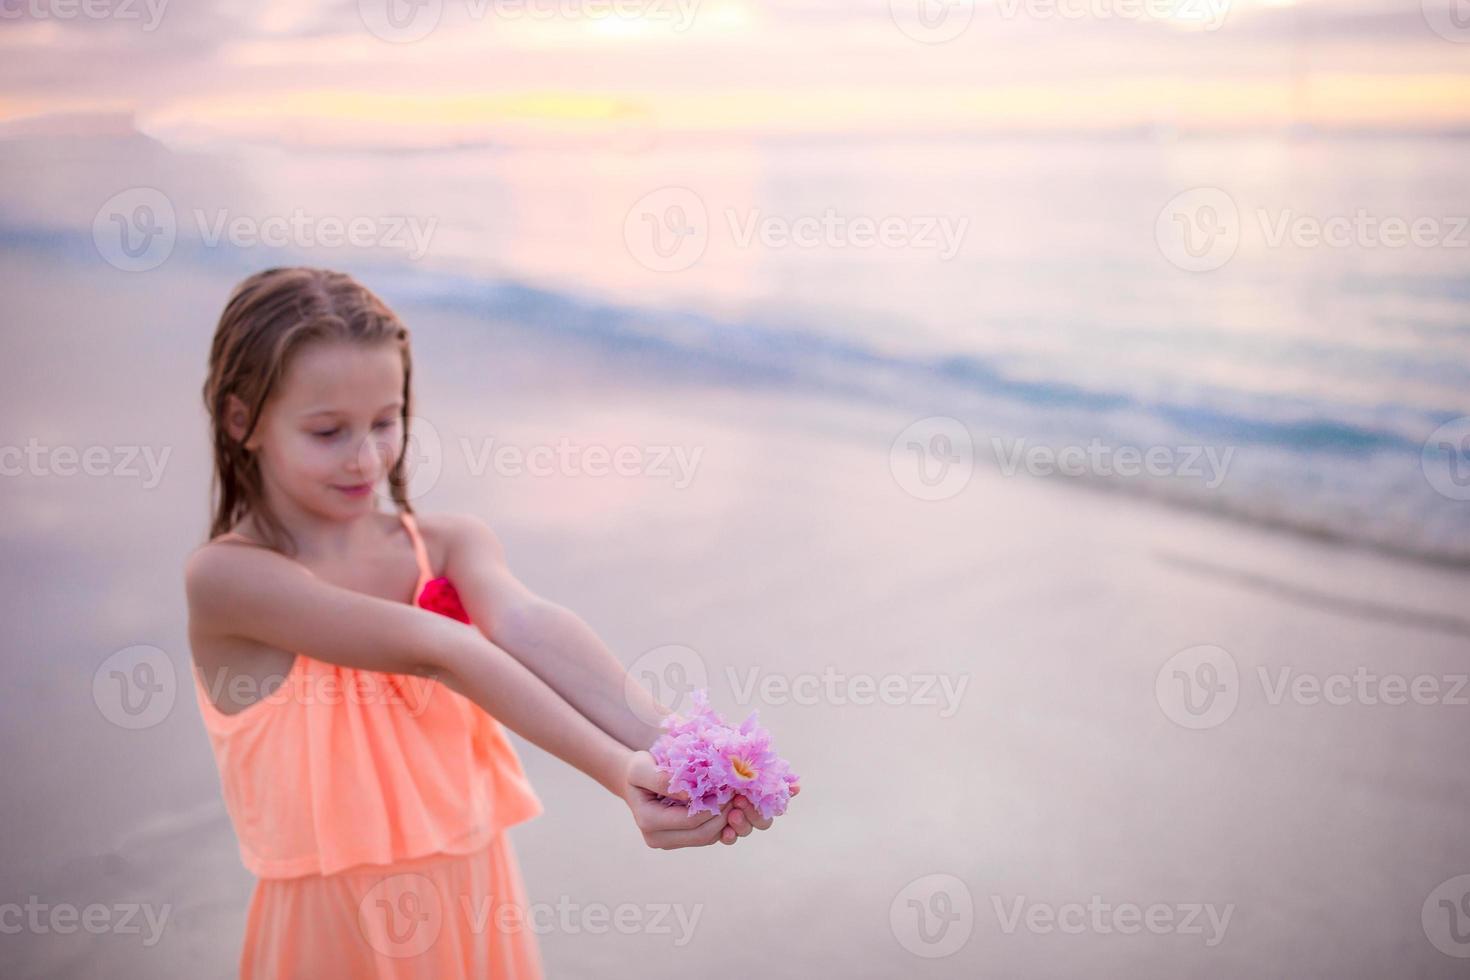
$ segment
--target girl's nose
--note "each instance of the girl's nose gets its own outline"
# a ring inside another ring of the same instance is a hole
[[[361,442],[352,464],[352,472],[365,480],[375,480],[386,472],[388,459],[391,453],[391,447],[383,440],[376,438],[370,434]]]

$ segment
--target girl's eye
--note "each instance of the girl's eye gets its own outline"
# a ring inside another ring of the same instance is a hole
[[[321,439],[331,439],[341,432],[341,427],[335,427],[328,430],[313,431],[312,435]],[[372,428],[380,430],[388,428],[395,425],[399,421],[395,418],[374,423]]]

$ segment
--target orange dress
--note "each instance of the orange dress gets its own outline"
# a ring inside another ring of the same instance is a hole
[[[259,878],[249,905],[239,972],[242,978],[540,978],[542,968],[519,871],[505,828],[540,815],[542,808],[501,725],[472,701],[429,678],[356,670],[297,654],[284,683],[262,700],[228,716],[215,707],[196,669],[195,689],[244,865]],[[421,572],[413,594],[417,606],[434,575],[413,515],[402,514]]]

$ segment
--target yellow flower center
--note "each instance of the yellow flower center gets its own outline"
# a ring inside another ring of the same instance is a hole
[[[736,773],[743,779],[749,780],[755,778],[756,774],[755,768],[745,759],[738,757],[730,757],[730,761]]]

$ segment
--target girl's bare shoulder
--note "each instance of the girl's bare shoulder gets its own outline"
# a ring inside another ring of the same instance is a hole
[[[474,514],[455,513],[415,514],[417,523],[435,568],[444,568],[455,554],[463,555],[488,548],[498,556],[503,553],[498,537],[486,521]]]
[[[300,564],[263,545],[246,540],[220,537],[200,545],[187,557],[184,567],[184,583],[190,614],[195,626],[206,626],[214,614],[228,608],[230,596],[246,583],[259,583],[263,580],[288,581],[299,579],[309,574]]]

